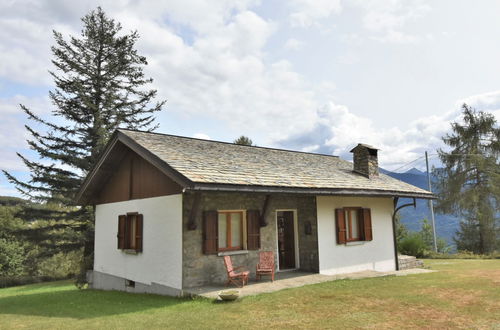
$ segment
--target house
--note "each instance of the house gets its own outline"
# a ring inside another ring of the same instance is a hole
[[[95,205],[95,258],[91,281],[92,288],[179,295],[188,288],[226,281],[226,273],[222,256],[230,254],[235,264],[247,266],[254,276],[259,251],[275,251],[278,271],[295,269],[324,274],[336,274],[365,270],[388,271],[397,269],[393,216],[398,197],[433,199],[432,193],[379,173],[376,149],[359,143],[353,150],[353,164],[334,156],[226,143],[161,134],[120,129],[115,132],[94,169],[88,174],[77,196],[80,205]]]

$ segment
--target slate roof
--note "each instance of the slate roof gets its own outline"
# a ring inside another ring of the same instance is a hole
[[[120,129],[117,134],[127,138],[121,140],[137,144],[142,151],[149,152],[161,165],[162,161],[174,173],[187,189],[286,192],[299,192],[321,194],[362,195],[370,196],[375,195],[427,198],[436,198],[432,193],[383,174],[374,178],[368,178],[352,171],[354,164],[334,156],[277,149],[237,145],[228,143],[197,139],[177,136]]]

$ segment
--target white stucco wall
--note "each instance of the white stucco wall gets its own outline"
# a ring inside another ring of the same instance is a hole
[[[365,270],[388,271],[395,270],[394,250],[392,228],[392,221],[393,203],[391,198],[363,198],[351,197],[317,196],[318,236],[319,262],[320,273],[330,275],[354,272]],[[362,207],[371,209],[373,241],[355,242],[338,245],[336,241],[335,209],[344,207]]]
[[[177,289],[182,289],[182,194],[97,205],[96,209],[94,270],[104,273],[146,284],[157,283]],[[143,214],[143,252],[136,254],[128,254],[117,248],[118,216],[128,212],[137,212]]]

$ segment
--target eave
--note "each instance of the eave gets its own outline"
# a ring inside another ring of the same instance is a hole
[[[268,193],[286,193],[295,194],[318,195],[324,195],[362,197],[397,197],[408,198],[431,199],[437,199],[437,195],[430,193],[420,193],[399,191],[383,190],[346,189],[344,188],[314,188],[292,187],[265,186],[245,185],[218,184],[212,183],[194,183],[194,185],[186,190],[199,191],[210,191],[233,192],[245,192]]]

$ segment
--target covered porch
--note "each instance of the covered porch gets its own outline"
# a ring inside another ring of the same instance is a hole
[[[265,278],[260,281],[250,280],[249,284],[241,288],[233,286],[214,285],[210,285],[195,287],[184,290],[184,295],[199,296],[212,299],[217,299],[220,291],[227,290],[238,290],[240,297],[255,295],[263,293],[268,293],[290,288],[300,287],[306,285],[314,284],[342,279],[358,279],[379,277],[388,276],[402,276],[434,272],[433,270],[416,268],[397,271],[380,272],[376,271],[364,271],[352,273],[336,275],[325,275],[297,270],[280,272],[276,273],[274,282],[267,278]]]

